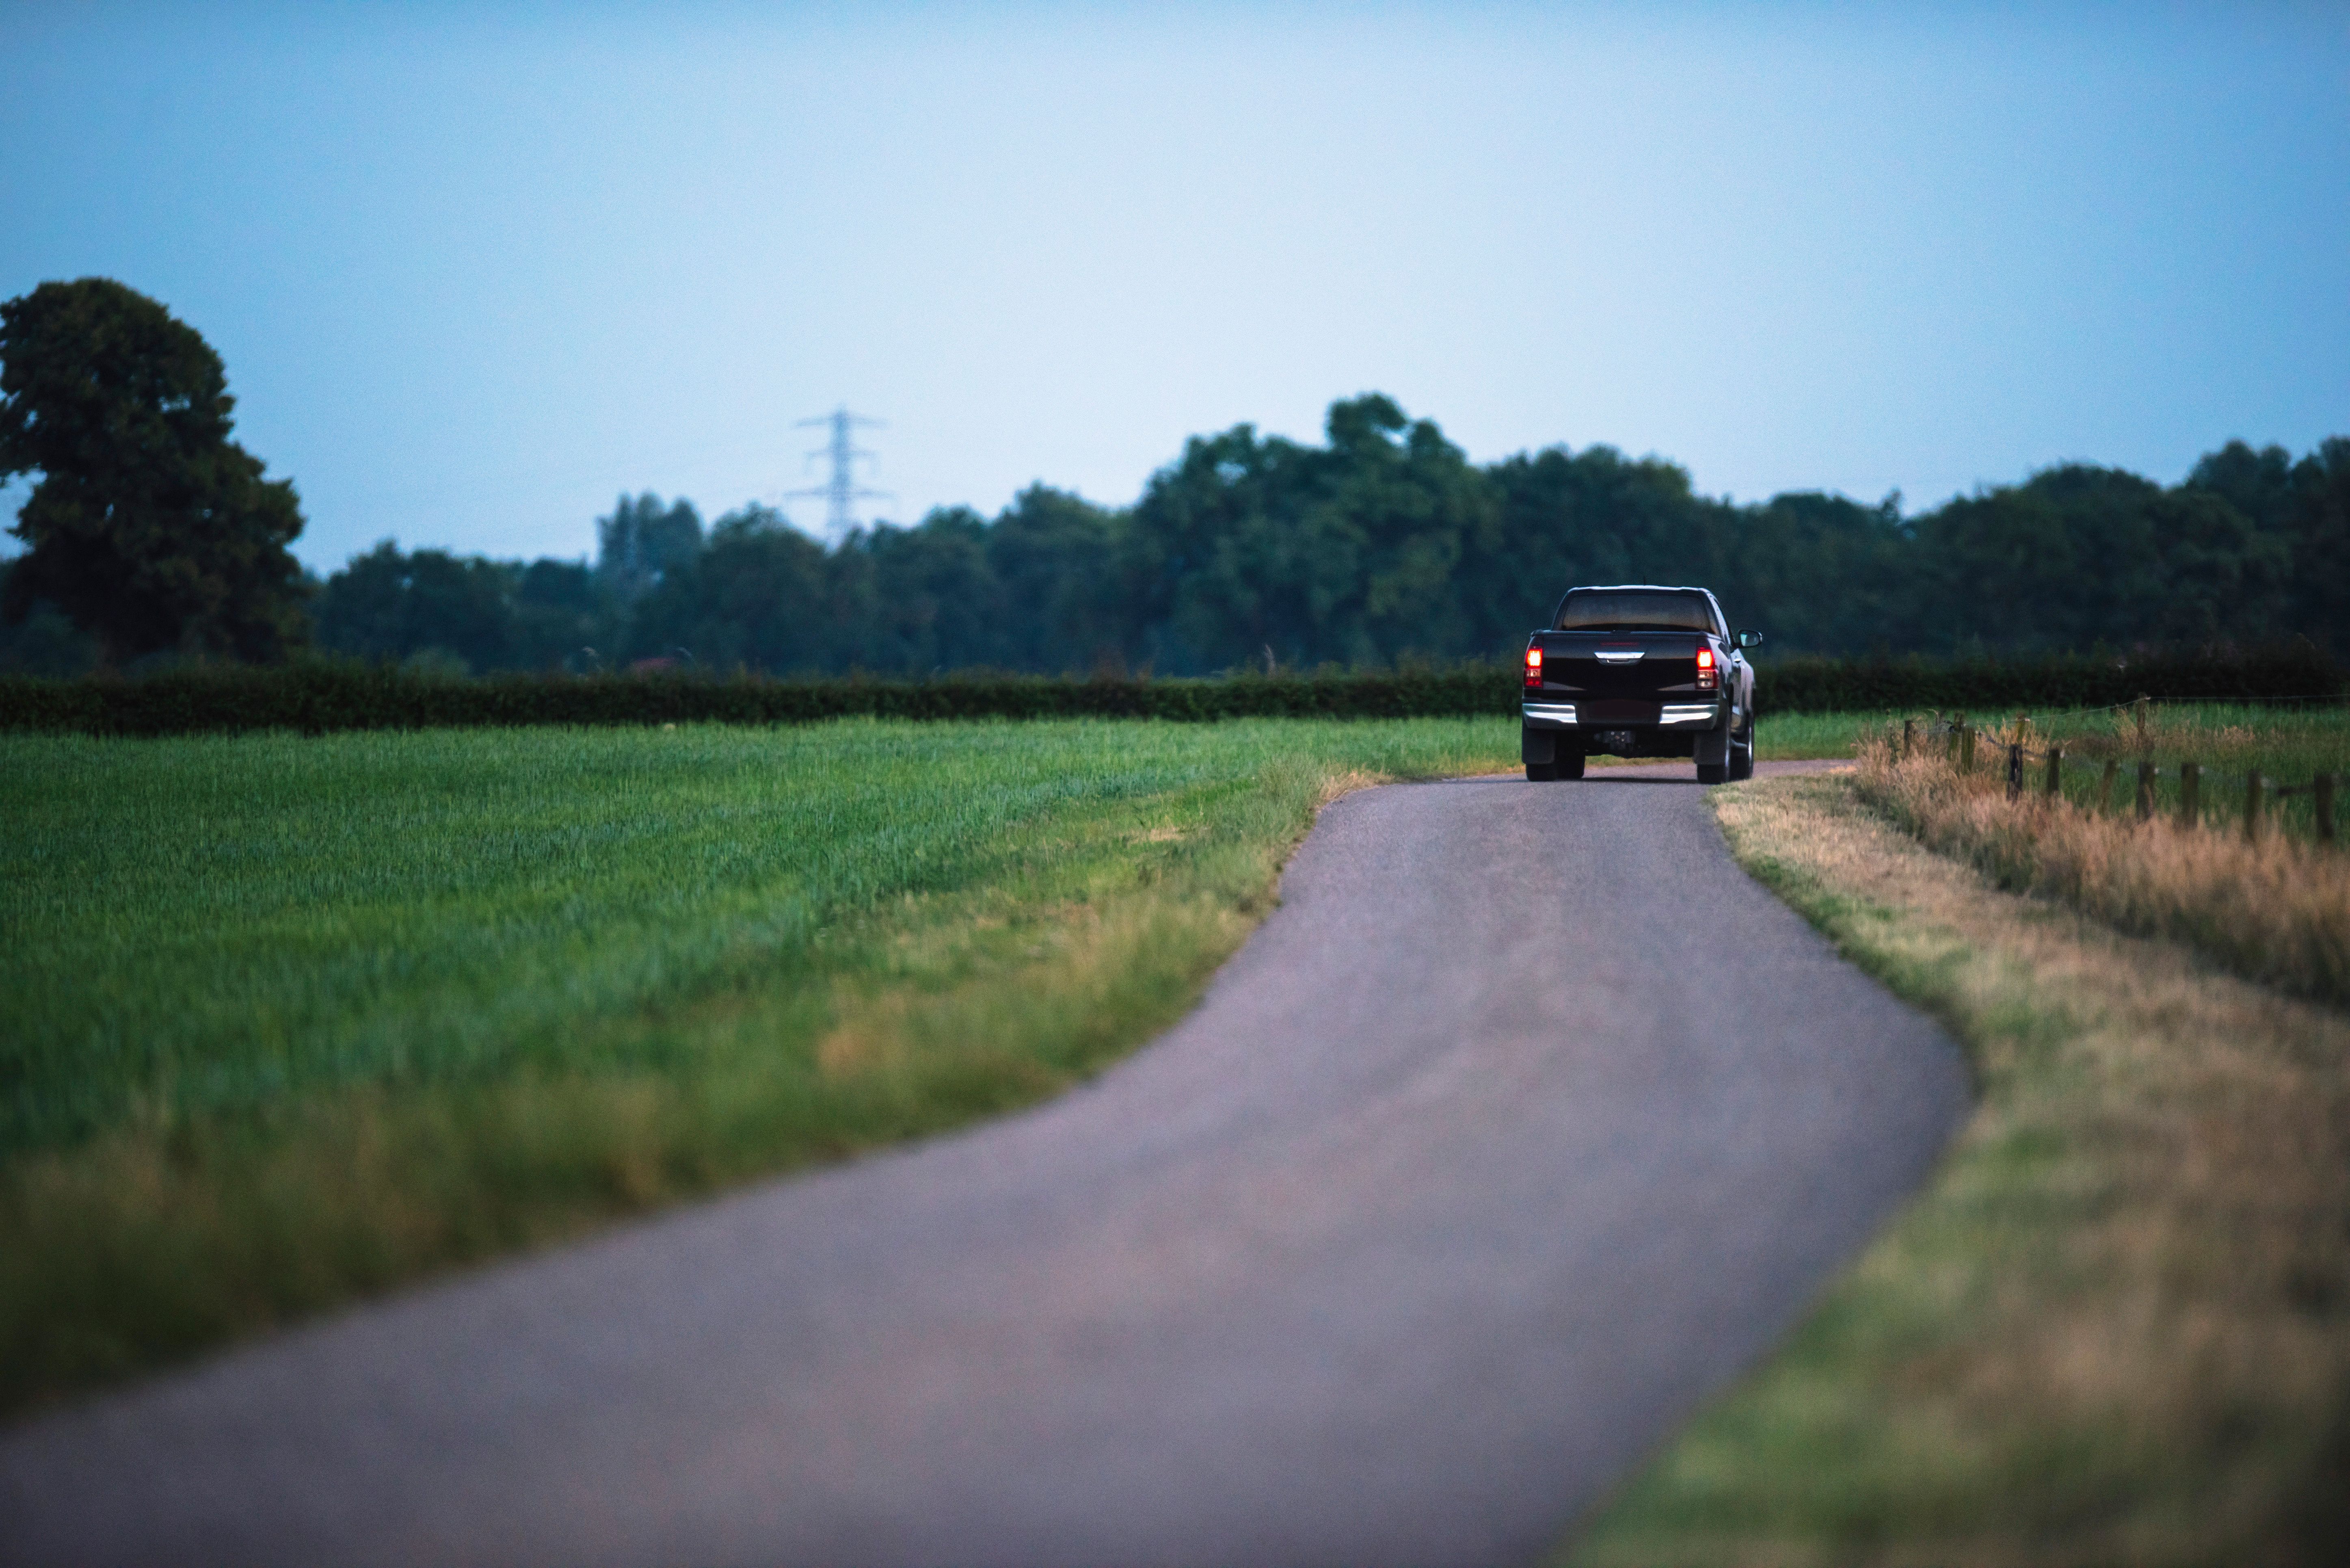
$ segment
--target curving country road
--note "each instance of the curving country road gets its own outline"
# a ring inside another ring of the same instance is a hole
[[[1761,1355],[1928,1170],[1968,1102],[1958,1053],[1736,868],[1684,763],[1546,785],[1491,778],[1376,789],[1333,805],[1285,873],[1283,902],[1180,1027],[1087,1088],[970,1133],[750,1190],[280,1336],[195,1370],[0,1435],[0,1561],[50,1563],[1334,1564],[1522,1563],[1541,1555],[1701,1400]]]

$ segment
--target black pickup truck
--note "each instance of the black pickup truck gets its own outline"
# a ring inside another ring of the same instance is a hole
[[[1743,629],[1732,635],[1711,592],[1701,588],[1630,585],[1572,588],[1564,596],[1551,628],[1532,633],[1524,656],[1522,754],[1528,780],[1580,779],[1588,755],[1694,758],[1699,783],[1712,784],[1752,776],[1754,728],[1753,675],[1742,651],[1762,642],[1761,633]]]

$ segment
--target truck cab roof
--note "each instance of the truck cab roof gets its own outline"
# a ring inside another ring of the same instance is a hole
[[[1560,631],[1643,630],[1703,633],[1727,638],[1727,624],[1711,592],[1701,587],[1645,584],[1574,587],[1562,597],[1550,629]]]

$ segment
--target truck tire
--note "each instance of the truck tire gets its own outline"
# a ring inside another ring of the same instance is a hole
[[[1565,780],[1580,780],[1585,776],[1586,756],[1580,750],[1569,751],[1562,747],[1555,766],[1555,777]]]
[[[1754,722],[1751,713],[1743,730],[1733,734],[1729,764],[1731,780],[1734,782],[1752,779],[1754,770]]]

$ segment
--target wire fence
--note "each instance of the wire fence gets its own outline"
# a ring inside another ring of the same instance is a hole
[[[2138,758],[2129,765],[2137,816],[2143,821],[2157,815],[2158,787],[2163,781],[2177,781],[2176,816],[2181,826],[2200,827],[2205,824],[2204,791],[2207,784],[2241,792],[2241,828],[2247,841],[2258,841],[2278,805],[2299,797],[2310,798],[2313,835],[2320,844],[2336,844],[2335,805],[2340,775],[2323,770],[2298,783],[2281,782],[2255,768],[2238,773],[2206,767],[2191,758],[2166,767],[2153,759],[2147,728],[2153,703],[2143,695],[2131,702],[2017,715],[2010,725],[1986,731],[1968,722],[1964,713],[1903,719],[1897,756],[1902,760],[1920,753],[1921,747],[1940,747],[1960,774],[1973,774],[1988,750],[2003,763],[2009,799],[2021,800],[2029,791],[2049,800],[2065,799],[2065,749],[2060,742],[2036,747],[2031,743],[2035,725],[2080,715],[2133,713],[2137,721]],[[2108,814],[2126,768],[2120,757],[2104,756],[2095,789],[2095,810]],[[2344,703],[2344,697],[2271,700]]]

